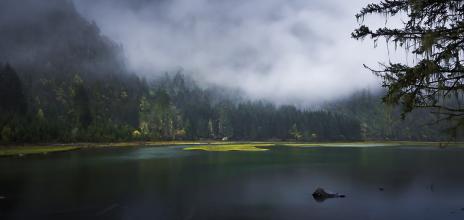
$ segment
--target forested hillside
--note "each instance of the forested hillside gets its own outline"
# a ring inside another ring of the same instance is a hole
[[[126,71],[121,47],[99,33],[98,27],[93,23],[87,21],[79,15],[70,1],[53,0],[41,5],[41,1],[26,0],[22,1],[9,0],[3,1],[0,10],[0,62],[2,62],[2,85],[9,85],[2,93],[1,135],[3,142],[71,141],[82,140],[101,140],[118,139],[126,136],[138,123],[139,100],[145,89],[138,77]],[[9,107],[12,103],[2,101],[10,97],[12,102],[25,103],[13,108]],[[17,75],[21,83],[12,83],[11,80],[16,81]],[[11,98],[15,94],[25,94],[17,98]]]
[[[148,81],[126,70],[122,47],[101,34],[95,23],[86,20],[80,16],[70,1],[54,0],[47,4],[41,4],[37,1],[29,0],[20,1],[6,0],[4,6],[0,8],[0,143],[146,140],[179,140],[218,139],[241,140],[307,140],[312,141],[378,139],[424,139],[433,140],[442,138],[438,131],[412,122],[421,120],[400,121],[397,113],[380,103],[379,98],[368,95],[359,95],[333,105],[325,110],[304,110],[291,106],[276,106],[267,102],[232,98],[222,89],[205,89],[198,86],[195,81],[180,74],[168,75]],[[413,117],[426,117],[423,113]]]
[[[282,140],[360,140],[360,129],[358,121],[344,116],[326,111],[306,111],[300,110],[293,106],[282,106],[278,107],[263,101],[236,101],[223,96],[215,89],[201,89],[191,80],[185,80],[181,74],[177,74],[173,77],[165,76],[150,84],[148,95],[143,97],[141,101],[140,127],[142,134],[146,135],[151,138],[168,138],[172,139],[179,138],[196,139],[200,138],[207,139],[220,139],[225,137],[237,140],[267,140],[271,139]]]
[[[381,102],[385,92],[372,92],[368,90],[364,90],[356,93],[344,100],[334,103],[328,104],[327,109],[357,120],[360,122],[362,140],[369,140],[450,140],[450,138],[459,138],[460,134],[451,133],[448,131],[449,127],[448,121],[444,121],[431,111],[426,109],[418,109],[402,117],[401,110],[398,106],[387,105]]]
[[[2,93],[1,112],[1,139],[3,143],[14,142],[29,142],[110,141],[144,139],[156,140],[199,139],[219,139],[226,138],[243,140],[286,139],[311,139],[315,140],[338,139],[359,139],[359,122],[330,112],[315,112],[301,111],[291,106],[276,107],[262,102],[247,102],[239,103],[225,97],[218,97],[215,91],[201,89],[191,80],[186,80],[179,74],[172,78],[167,76],[150,83],[127,71],[124,65],[122,48],[101,34],[95,23],[88,22],[79,15],[70,1],[55,0],[50,4],[43,5],[33,1],[23,1],[21,5],[15,1],[7,1],[6,6],[1,9],[0,57],[3,62],[1,72]]]

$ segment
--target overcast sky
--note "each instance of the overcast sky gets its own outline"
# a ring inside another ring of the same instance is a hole
[[[271,100],[279,104],[312,104],[331,101],[348,95],[355,91],[365,88],[375,89],[379,87],[379,80],[361,65],[368,64],[377,67],[377,61],[387,60],[387,48],[380,46],[375,49],[371,40],[360,42],[350,38],[350,34],[358,25],[354,16],[360,8],[373,1],[365,0],[131,0],[74,0],[80,12],[89,19],[95,21],[101,28],[103,33],[124,46],[130,68],[137,73],[149,75],[184,69],[184,73],[206,83],[241,89],[252,98]],[[381,19],[370,19],[376,22],[384,23]]]

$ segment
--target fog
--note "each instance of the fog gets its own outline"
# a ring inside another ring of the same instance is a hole
[[[129,68],[138,74],[149,76],[154,76],[183,69],[184,73],[192,77],[204,85],[215,85],[242,90],[252,98],[270,100],[278,104],[317,104],[345,97],[356,91],[367,88],[374,90],[380,87],[380,80],[370,72],[363,68],[363,64],[378,66],[377,62],[387,60],[388,54],[387,49],[380,44],[376,49],[372,41],[357,41],[350,38],[350,33],[359,25],[354,16],[360,9],[371,1],[315,0],[140,0],[133,1],[115,0],[74,0],[79,12],[85,17],[96,22],[104,34],[123,45]],[[373,18],[372,22],[384,25],[384,18]]]

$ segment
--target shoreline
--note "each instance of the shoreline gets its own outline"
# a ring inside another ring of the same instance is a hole
[[[3,146],[0,146],[0,157],[10,157],[43,154],[63,152],[86,149],[107,148],[144,147],[157,147],[183,145],[190,146],[191,149],[195,149],[202,150],[207,149],[214,151],[215,146],[224,148],[232,145],[236,148],[241,149],[240,146],[249,147],[269,147],[276,146],[299,147],[386,147],[424,145],[433,147],[433,146],[442,148],[449,147],[457,147],[464,146],[464,142],[447,142],[415,141],[359,141],[323,142],[307,142],[285,141],[229,141],[135,141],[131,142],[96,143],[81,143],[59,144],[39,144],[35,145],[31,144]]]

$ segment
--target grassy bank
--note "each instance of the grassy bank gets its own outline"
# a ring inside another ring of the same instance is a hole
[[[75,150],[79,149],[79,147],[75,146],[15,146],[9,147],[0,147],[0,156],[21,156],[33,154],[46,154],[56,152],[61,152]]]
[[[218,151],[216,152],[237,151],[265,151],[274,146],[299,147],[350,147],[354,148],[359,147],[388,147],[411,146],[447,147],[464,147],[464,143],[460,142],[426,142],[404,141],[385,141],[353,142],[318,142],[320,143],[310,142],[306,143],[302,142],[232,142],[210,141],[151,141],[147,142],[129,142],[107,143],[80,143],[65,145],[39,145],[35,146],[31,145],[23,146],[0,146],[0,156],[22,156],[32,154],[44,154],[91,148],[109,148],[132,147],[150,147],[171,146],[182,145],[186,146],[185,150]]]
[[[45,154],[57,152],[62,152],[81,149],[102,148],[112,148],[135,147],[155,147],[164,146],[187,145],[187,146],[194,145],[200,145],[219,144],[224,142],[215,142],[186,141],[151,141],[145,142],[137,141],[135,142],[127,142],[105,143],[78,143],[63,145],[59,144],[39,145],[20,145],[0,146],[0,156],[22,156],[34,154]]]
[[[251,143],[215,142],[122,142],[120,143],[78,143],[71,146],[57,145],[48,145],[26,146],[6,146],[0,147],[0,156],[22,156],[34,154],[45,154],[57,152],[62,152],[81,149],[102,148],[120,148],[143,147],[153,147],[172,146],[183,145],[187,146],[184,150],[193,150],[216,151],[266,151],[267,149],[258,147],[270,147],[276,145],[272,143],[262,144],[264,143]]]

